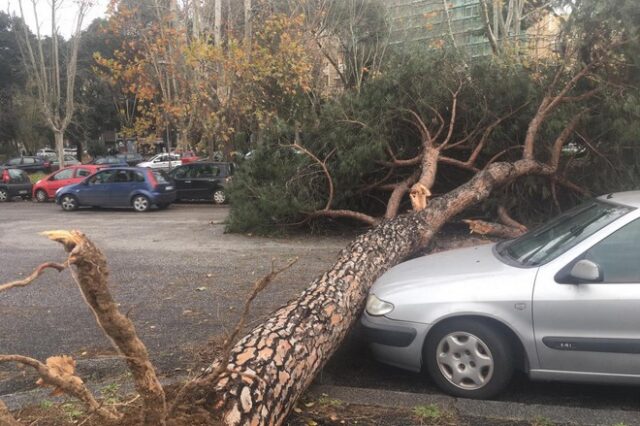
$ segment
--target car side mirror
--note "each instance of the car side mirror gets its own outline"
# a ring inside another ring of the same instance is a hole
[[[586,259],[582,259],[575,264],[572,268],[570,272],[570,276],[580,281],[593,282],[597,282],[602,281],[603,278],[601,269],[597,264],[592,261]]]

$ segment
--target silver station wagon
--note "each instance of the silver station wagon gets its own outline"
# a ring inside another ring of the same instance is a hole
[[[440,388],[453,395],[471,398],[490,398],[506,388],[516,367],[525,370],[531,379],[630,384],[640,384],[640,191],[610,194],[584,203],[554,219],[545,225],[514,240],[439,253],[411,260],[392,268],[375,282],[370,292],[361,322],[363,332],[379,361],[416,372],[425,369]]]

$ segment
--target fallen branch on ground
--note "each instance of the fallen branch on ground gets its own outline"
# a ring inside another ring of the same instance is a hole
[[[20,287],[27,286],[38,278],[46,269],[50,268],[58,270],[60,272],[64,270],[69,264],[61,264],[53,262],[48,262],[38,266],[28,277],[22,280],[19,280],[0,285],[0,292],[2,292],[16,287]]]

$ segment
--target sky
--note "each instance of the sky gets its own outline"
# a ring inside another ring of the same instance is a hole
[[[77,0],[57,0],[61,5],[57,13],[57,17],[59,32],[64,38],[68,39],[73,32],[75,27],[75,21],[77,9]],[[50,0],[35,0],[38,17],[40,24],[41,32],[45,35],[51,35],[51,5]],[[104,16],[109,0],[92,0],[93,5],[83,21],[83,28],[86,28],[95,18]],[[25,20],[35,34],[35,16],[33,12],[32,0],[22,0],[23,8],[25,15]],[[0,10],[20,16],[18,0],[0,0]]]

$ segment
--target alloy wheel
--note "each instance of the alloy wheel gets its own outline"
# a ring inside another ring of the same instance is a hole
[[[143,212],[148,210],[150,205],[149,201],[146,197],[142,196],[136,196],[133,200],[133,206],[135,210],[139,212]]]
[[[45,191],[43,190],[38,190],[35,195],[36,195],[36,200],[39,202],[43,202],[47,201],[48,197]]]
[[[491,380],[494,370],[494,359],[486,343],[476,336],[465,332],[452,332],[443,337],[438,344],[436,352],[436,361],[441,374],[448,381],[456,387],[466,390],[474,390],[482,388]]]
[[[60,204],[61,204],[62,209],[66,211],[72,211],[77,209],[78,205],[77,201],[74,197],[69,195],[65,195],[61,200]]]
[[[8,192],[6,189],[0,189],[0,202],[4,202],[8,201],[9,197]]]
[[[223,190],[218,190],[214,192],[213,196],[213,200],[215,204],[224,204],[226,200],[226,196]]]

